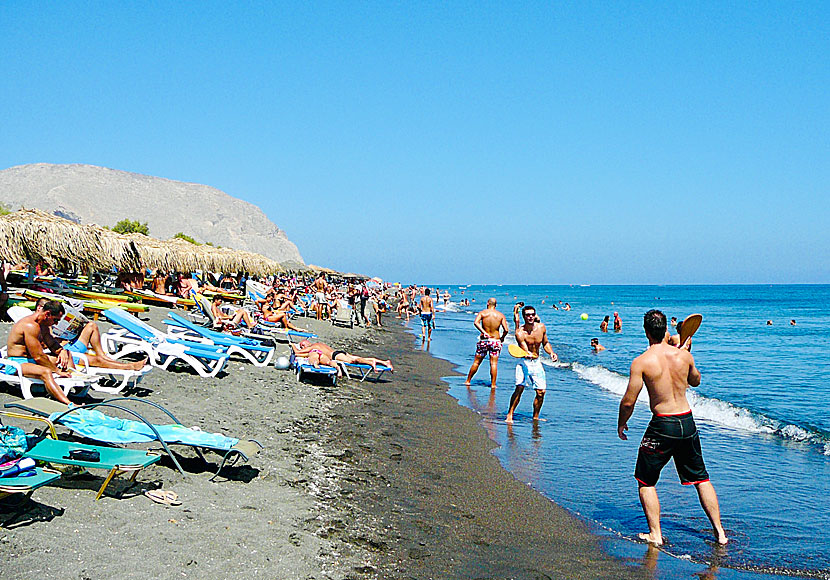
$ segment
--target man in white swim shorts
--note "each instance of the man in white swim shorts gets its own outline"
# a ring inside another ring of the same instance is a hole
[[[518,405],[525,386],[530,386],[535,390],[536,394],[533,405],[533,420],[538,421],[546,390],[545,371],[539,359],[540,348],[550,355],[552,362],[556,362],[558,358],[548,340],[545,325],[538,321],[534,307],[517,304],[514,308],[514,315],[515,337],[519,347],[528,352],[528,356],[521,360],[517,366],[515,375],[516,385],[514,393],[511,397],[509,409],[505,421],[513,424],[513,414]],[[519,308],[525,323],[520,326],[519,321]]]

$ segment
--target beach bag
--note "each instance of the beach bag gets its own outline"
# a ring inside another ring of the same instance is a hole
[[[0,464],[22,456],[28,449],[28,444],[26,434],[24,430],[18,427],[12,426],[0,426]]]

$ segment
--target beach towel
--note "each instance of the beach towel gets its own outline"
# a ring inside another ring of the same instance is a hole
[[[111,417],[95,410],[78,409],[70,413],[57,412],[50,415],[49,419],[54,421],[60,416],[60,423],[73,431],[94,440],[116,444],[152,442],[158,440],[148,425],[142,422]],[[228,450],[235,446],[240,440],[217,434],[209,433],[173,424],[175,425],[153,425],[165,443],[179,443],[194,446]]]

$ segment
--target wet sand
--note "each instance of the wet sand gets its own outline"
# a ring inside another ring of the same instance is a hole
[[[104,474],[63,478],[58,485],[36,490],[31,508],[15,523],[0,532],[2,578],[51,577],[84,578],[419,578],[642,578],[646,573],[605,555],[584,524],[507,473],[490,452],[493,446],[474,413],[458,405],[439,378],[453,373],[450,364],[413,349],[411,337],[392,319],[384,329],[344,329],[300,318],[331,345],[357,353],[391,356],[398,372],[377,383],[341,380],[336,387],[298,383],[290,372],[233,361],[219,379],[202,379],[185,371],[152,371],[135,394],[166,406],[187,425],[197,425],[204,430],[260,440],[266,449],[246,463],[225,470],[215,483],[208,481],[217,456],[206,467],[192,451],[178,446],[177,453],[188,475],[183,478],[167,459],[147,469],[121,499],[109,496],[93,501]],[[175,490],[184,504],[178,508],[154,504],[140,492],[157,487]],[[0,387],[0,404],[20,397],[13,388]],[[152,308],[149,319],[159,327],[165,310]],[[0,328],[4,341],[9,324]]]

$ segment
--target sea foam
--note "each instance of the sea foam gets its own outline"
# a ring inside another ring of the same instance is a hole
[[[758,433],[774,435],[786,440],[801,442],[817,446],[824,455],[830,455],[830,438],[825,434],[806,427],[787,423],[716,398],[704,396],[690,389],[688,393],[688,400],[696,418],[714,423],[724,427],[750,433]],[[627,389],[628,377],[601,366],[589,366],[574,362],[552,364],[548,366],[568,367],[584,380],[621,397]],[[649,398],[644,388],[637,401],[647,405]]]

